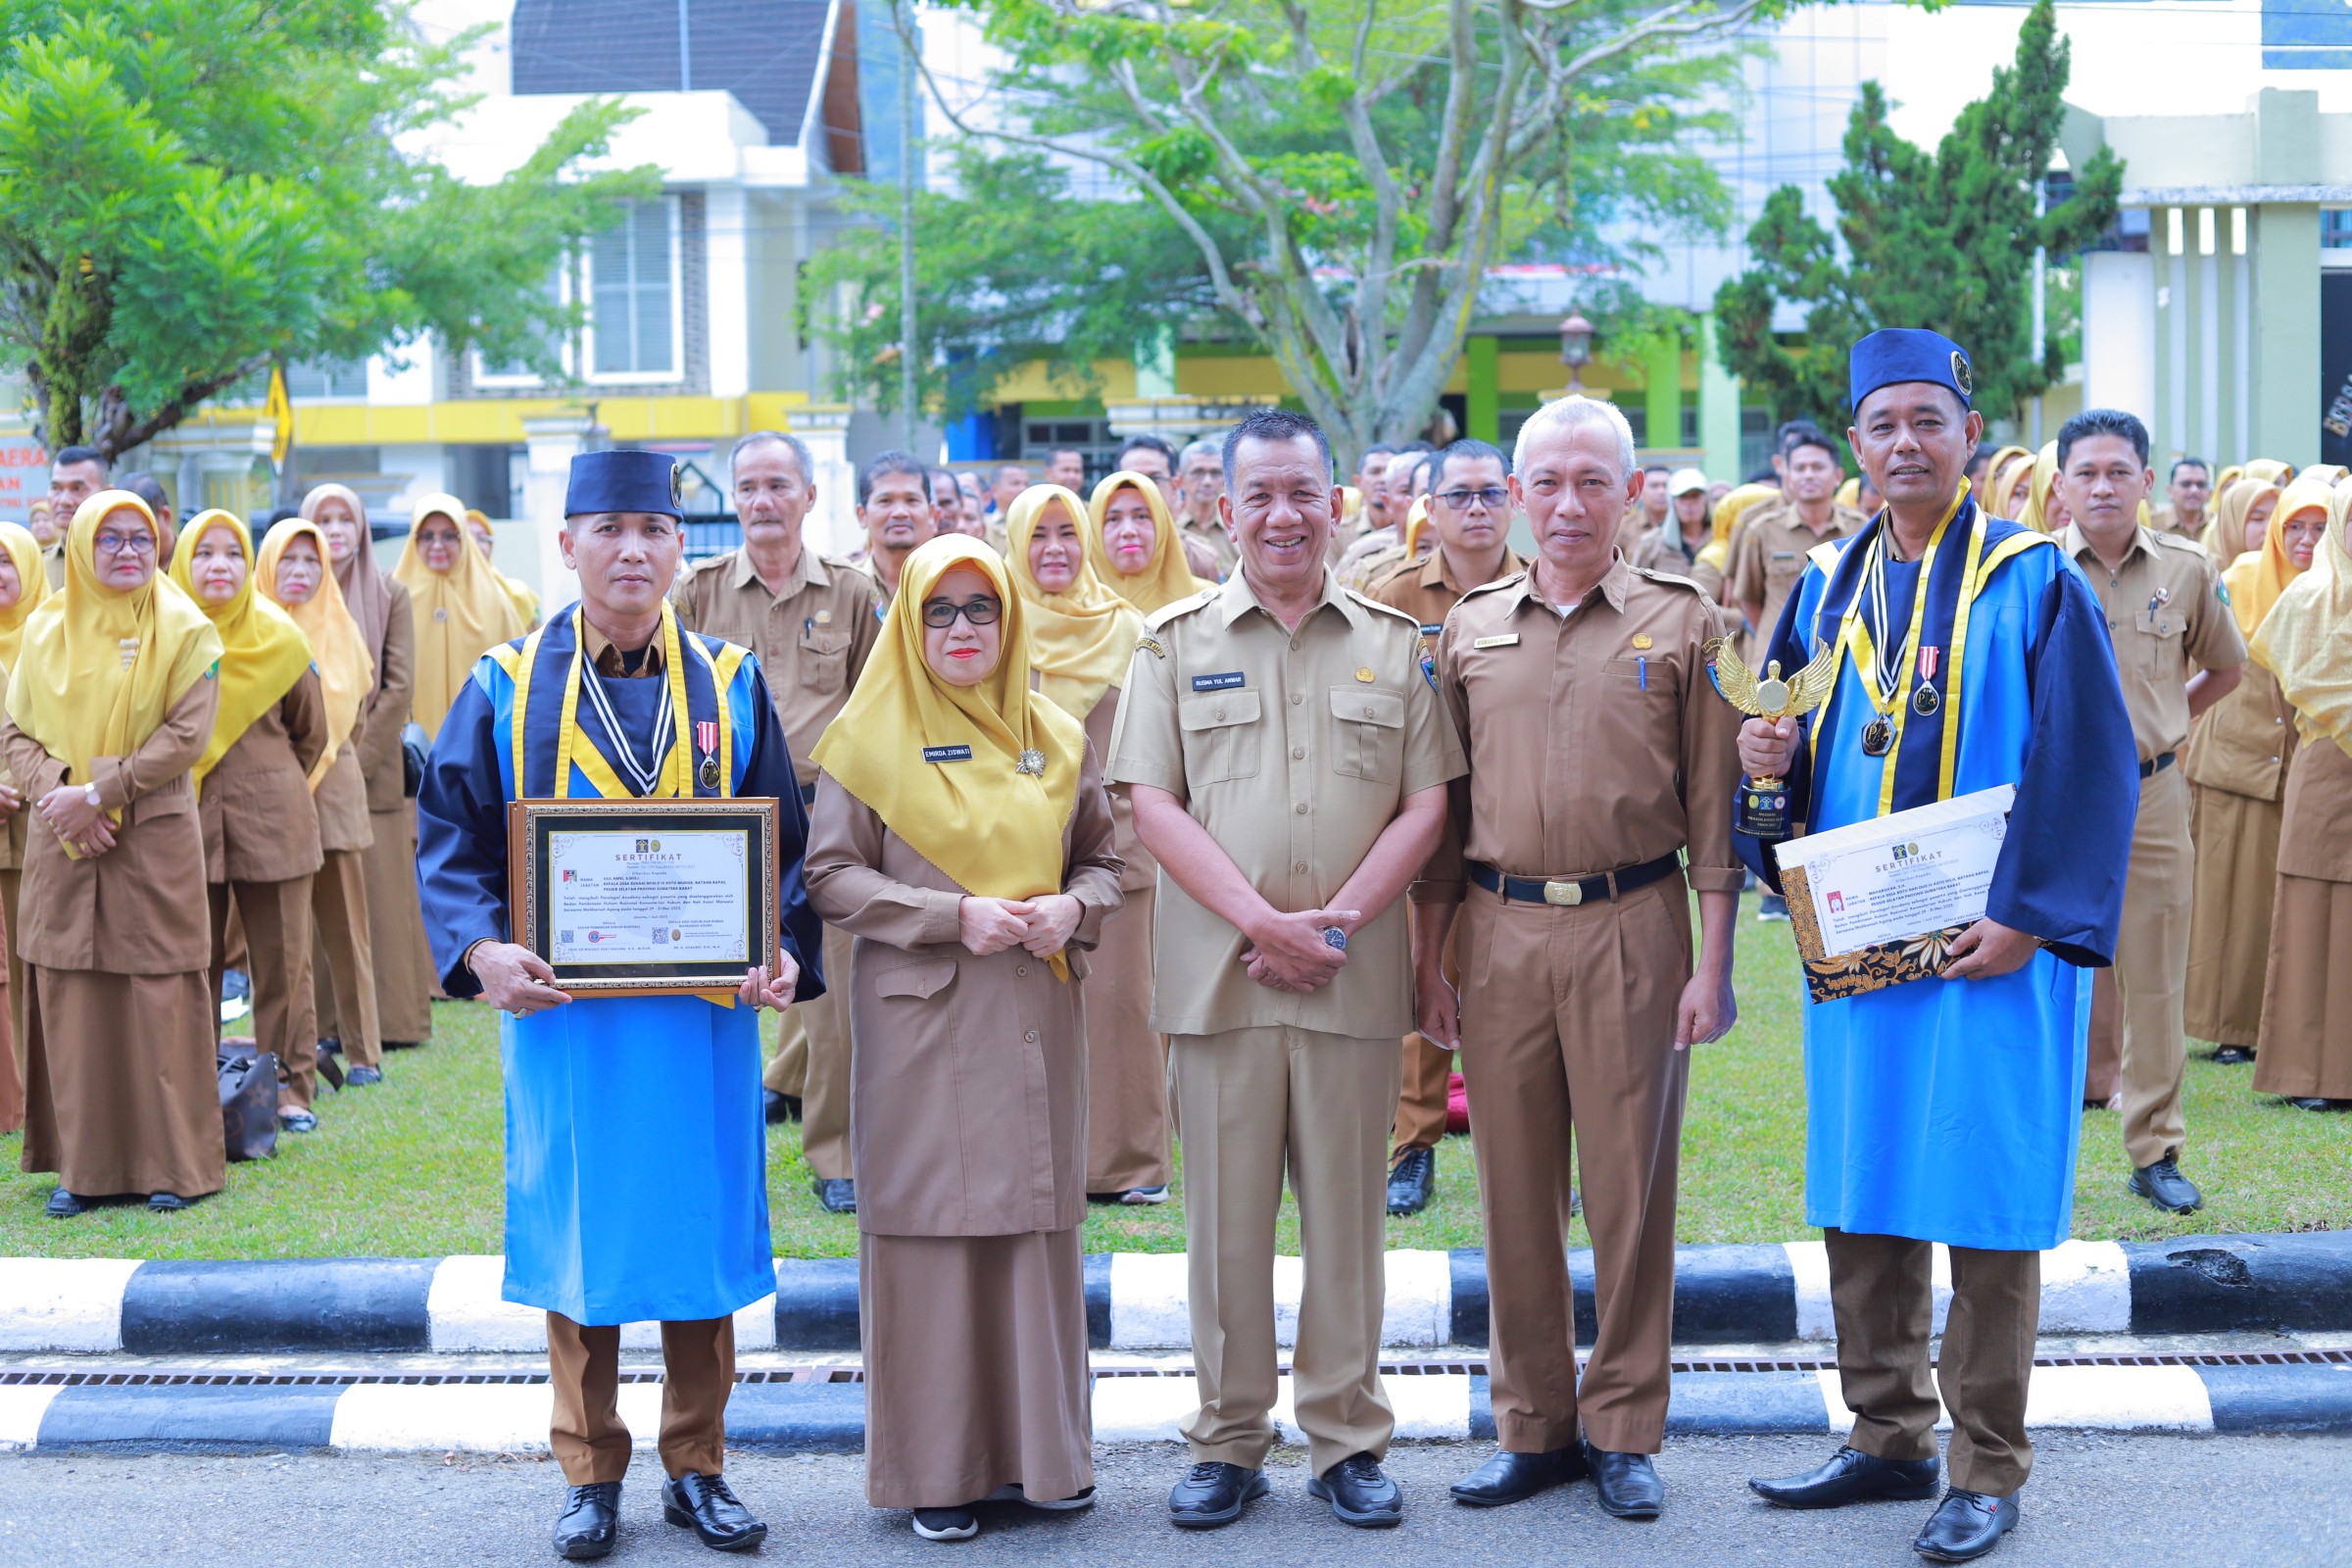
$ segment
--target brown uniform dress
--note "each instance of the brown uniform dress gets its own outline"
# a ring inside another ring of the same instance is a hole
[[[1762,612],[1752,629],[1757,651],[1772,637],[1788,600],[1792,595],[1807,564],[1807,553],[1821,543],[1858,534],[1870,521],[1859,511],[1832,503],[1830,517],[1818,532],[1803,522],[1793,503],[1785,499],[1777,503],[1765,502],[1741,514],[1738,538],[1730,550],[1725,573],[1733,600],[1741,605],[1758,604]]]
[[[218,1015],[208,981],[212,935],[194,891],[204,883],[204,842],[190,771],[209,742],[220,690],[214,679],[196,681],[129,758],[97,760],[92,780],[67,780],[68,765],[9,722],[0,726],[0,755],[32,801],[68,782],[98,784],[102,805],[123,811],[111,851],[74,860],[46,828],[30,834],[21,897],[27,1001],[27,1113],[20,1166],[27,1172],[55,1171],[64,1190],[80,1196],[170,1193],[188,1199],[220,1190],[226,1163],[214,1053]]]
[[[1396,1043],[1412,1020],[1405,901],[1378,913],[1350,935],[1347,962],[1333,981],[1307,995],[1278,991],[1252,981],[1240,961],[1244,934],[1187,895],[1163,865],[1154,918],[1152,1025],[1170,1034],[1172,1110],[1185,1156],[1189,1305],[1200,1406],[1181,1424],[1196,1459],[1258,1467],[1273,1443],[1277,1374],[1273,1282],[1275,1223],[1286,1167],[1299,1207],[1304,1286],[1294,1358],[1295,1408],[1317,1475],[1358,1451],[1385,1453],[1395,1421],[1377,1373],[1384,1307],[1385,1157],[1398,1091]],[[1168,606],[1155,615],[1128,674],[1106,779],[1172,792],[1264,898],[1280,910],[1322,908],[1353,873],[1407,799],[1463,771],[1457,740],[1421,666],[1419,630],[1412,618],[1339,588],[1327,570],[1321,599],[1291,631],[1260,606],[1244,569],[1213,592]]]
[[[0,829],[0,923],[4,923],[7,953],[5,976],[9,991],[7,1016],[10,1029],[10,1048],[0,1062],[0,1132],[15,1131],[23,1125],[24,1107],[25,978],[22,956],[19,950],[21,885],[28,835],[35,818],[34,801],[26,797]],[[16,781],[0,762],[0,784],[16,787]]]
[[[1401,1089],[1392,1139],[1391,1169],[1413,1150],[1437,1148],[1445,1132],[1453,1054],[1414,1030],[1402,1040]],[[1437,639],[1447,613],[1468,588],[1480,585],[1461,581],[1441,544],[1423,563],[1398,565],[1373,585],[1367,596],[1415,617],[1421,628],[1424,661],[1434,661]],[[1525,569],[1528,563],[1507,548],[1492,582]],[[1450,942],[1444,961],[1448,983],[1459,984],[1454,943]]]
[[[2284,782],[2298,742],[2293,714],[2271,672],[2249,660],[2241,684],[2197,718],[2180,768],[2192,787],[2193,897],[2185,979],[2185,1029],[2192,1038],[2253,1049],[2260,1029],[2277,881]]]
[[[307,669],[283,698],[257,717],[227,750],[203,782],[200,802],[213,947],[210,976],[217,1020],[222,973],[227,966],[226,935],[232,901],[245,932],[257,1044],[278,1057],[283,1105],[308,1110],[315,1101],[318,1036],[312,971],[312,884],[321,862],[320,834],[307,777],[326,743],[325,713],[318,676]]]
[[[2287,777],[2280,833],[2279,863],[2254,1085],[2259,1092],[2301,1098],[2352,1100],[2352,837],[2343,826],[2352,816],[2352,760],[2333,739],[2305,737]]]
[[[1069,982],[1019,946],[981,957],[959,944],[960,889],[829,776],[820,777],[805,866],[809,898],[819,914],[856,935],[850,966],[839,974],[860,1045],[853,1063],[853,1135],[858,1193],[860,1318],[865,1376],[867,1498],[879,1508],[959,1507],[1015,1482],[1035,1500],[1066,1499],[1094,1485],[1081,1220],[1087,1110],[1084,976],[1104,916],[1120,905],[1112,814],[1090,745],[1062,847],[1064,890],[1085,907],[1068,947]]]
[[[781,593],[769,591],[742,548],[697,563],[681,575],[671,593],[682,627],[751,648],[761,664],[787,740],[805,804],[812,802],[817,770],[809,757],[825,727],[842,710],[879,636],[883,589],[870,572],[804,547],[790,580]],[[830,989],[824,997],[786,1009],[778,1049],[762,1074],[765,1089],[803,1101],[803,1156],[818,1179],[853,1179],[849,1133],[852,1042],[846,994]],[[848,972],[850,937],[827,926],[822,948],[826,972]]]
[[[2120,1028],[2103,1035],[2094,1009],[2085,1099],[2100,1099],[2102,1062],[2114,1062],[2122,1097],[2125,1149],[2135,1170],[2177,1153],[2186,1136],[2180,1102],[2185,1055],[2184,976],[2188,956],[2193,874],[2188,783],[2176,763],[2190,735],[2185,685],[2192,668],[2229,668],[2244,662],[2246,647],[2210,558],[2192,542],[2139,527],[2121,568],[2111,573],[2075,523],[2067,526],[2058,543],[2082,571],[2108,621],[2125,701],[2138,747],[2142,779],[2113,974]]]
[[[373,842],[365,778],[358,760],[357,728],[339,748],[335,761],[312,793],[320,837],[321,866],[312,883],[314,1006],[320,996],[330,1000],[332,1008],[321,1016],[334,1018],[341,1033],[336,1035],[351,1065],[372,1067],[380,1064],[382,1036],[376,993],[364,855]]]
[[[1125,903],[1103,918],[1093,959],[1087,1012],[1089,1106],[1085,1186],[1089,1194],[1118,1194],[1165,1186],[1173,1176],[1167,1087],[1167,1040],[1152,1025],[1153,910],[1158,865],[1134,832],[1132,804],[1123,790],[1110,798],[1115,827],[1113,850],[1122,862],[1120,889]],[[1089,713],[1083,726],[1097,758],[1107,756],[1121,701],[1121,689],[1111,686]]]
[[[1738,715],[1711,689],[1703,649],[1721,630],[1716,609],[1688,582],[1638,571],[1620,560],[1565,617],[1538,595],[1532,573],[1470,592],[1447,619],[1438,652],[1438,680],[1470,761],[1469,777],[1453,786],[1450,832],[1413,896],[1467,903],[1460,918],[1461,1044],[1487,1233],[1494,1421],[1505,1450],[1543,1453],[1574,1445],[1582,1428],[1596,1448],[1658,1452],[1668,1402],[1679,1138],[1690,1054],[1673,1047],[1678,1005],[1693,967],[1688,888],[1736,895],[1744,878],[1730,838]],[[1564,1246],[1569,1220],[1571,1127],[1594,1254],[1597,1335],[1579,1390],[1573,1303]],[[1505,898],[1479,879],[1579,880],[1671,858],[1688,849],[1688,867],[1612,897],[1569,905]]]

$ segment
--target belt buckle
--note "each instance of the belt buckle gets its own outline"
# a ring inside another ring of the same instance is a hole
[[[1546,881],[1544,885],[1544,901],[1550,906],[1577,906],[1583,902],[1583,890],[1581,882],[1573,881]]]

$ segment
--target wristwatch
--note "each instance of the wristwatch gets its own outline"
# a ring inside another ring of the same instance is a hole
[[[93,809],[101,808],[102,804],[99,790],[95,783],[85,785],[84,798],[88,806]]]

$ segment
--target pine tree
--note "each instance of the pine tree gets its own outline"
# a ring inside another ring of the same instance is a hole
[[[2063,368],[2054,340],[2036,364],[2032,341],[2032,262],[2037,245],[2057,260],[2093,242],[2115,220],[2124,165],[2105,147],[2076,172],[2073,197],[2036,219],[2034,191],[2047,172],[2066,110],[2062,100],[2071,70],[2071,44],[2057,31],[2053,0],[2037,0],[2024,21],[2012,66],[1994,71],[1990,93],[1963,109],[1933,157],[1895,134],[1888,123],[1890,104],[1879,82],[1865,82],[1843,140],[1845,167],[1828,182],[1844,250],[1803,211],[1801,192],[1789,185],[1774,192],[1747,237],[1753,266],[1722,285],[1716,299],[1724,367],[1766,395],[1780,417],[1809,416],[1836,430],[1850,424],[1846,369],[1848,348],[1859,336],[1882,326],[1932,327],[1961,344],[1971,354],[1977,408],[2003,417],[2053,382]],[[1803,341],[1784,342],[1770,327],[1780,302],[1807,307]]]

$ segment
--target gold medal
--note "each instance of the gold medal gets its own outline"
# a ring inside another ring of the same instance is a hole
[[[1864,728],[1862,734],[1862,749],[1867,756],[1874,758],[1884,758],[1891,748],[1893,735],[1892,726],[1885,716],[1879,716],[1872,719]]]

